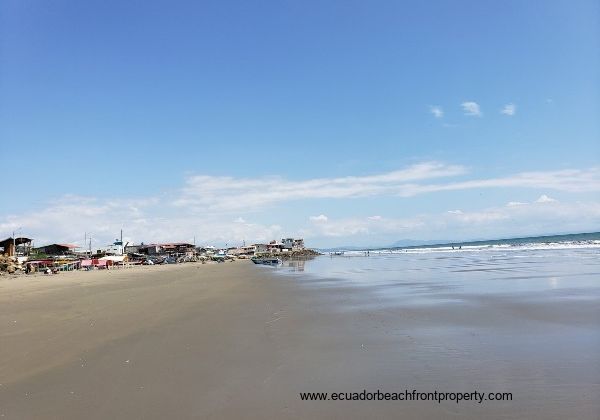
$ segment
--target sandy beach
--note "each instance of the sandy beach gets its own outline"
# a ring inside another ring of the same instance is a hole
[[[351,287],[331,287],[330,283],[298,275],[282,276],[246,261],[221,264],[189,264],[95,272],[64,273],[54,276],[0,277],[0,415],[3,419],[210,418],[401,418],[598,419],[600,414],[600,374],[598,330],[600,321],[597,299],[582,299],[569,303],[569,291],[560,292],[565,299],[531,299],[527,297],[472,295],[461,305],[451,302],[428,305],[390,305],[375,293]],[[301,401],[300,392],[359,392],[363,390],[393,392],[408,390],[458,392],[512,392],[513,401],[455,402],[411,401]]]

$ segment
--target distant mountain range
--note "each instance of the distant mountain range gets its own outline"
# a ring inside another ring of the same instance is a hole
[[[390,245],[385,248],[389,248],[408,247],[417,246],[422,246],[442,244],[452,242],[448,240],[421,240],[403,239],[398,241],[397,241]]]

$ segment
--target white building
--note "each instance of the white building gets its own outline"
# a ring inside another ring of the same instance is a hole
[[[304,241],[301,237],[301,239],[294,239],[292,249],[295,250],[301,250],[305,249]]]

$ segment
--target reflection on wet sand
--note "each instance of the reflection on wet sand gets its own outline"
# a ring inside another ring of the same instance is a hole
[[[295,259],[284,260],[282,264],[282,267],[288,269],[289,271],[296,272],[304,272],[305,270],[305,266],[306,262],[315,259],[315,257],[309,256],[311,257],[293,258]]]

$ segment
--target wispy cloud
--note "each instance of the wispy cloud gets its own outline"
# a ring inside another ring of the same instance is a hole
[[[210,211],[229,211],[243,209],[257,209],[273,203],[296,200],[320,198],[353,198],[387,194],[392,195],[400,193],[403,185],[428,179],[452,177],[466,173],[466,168],[458,165],[449,165],[437,162],[427,162],[414,165],[404,169],[375,175],[312,179],[303,181],[292,181],[280,177],[264,178],[246,178],[216,177],[200,175],[188,178],[179,198],[173,201],[174,206],[193,208],[203,212]]]
[[[501,110],[500,113],[509,116],[514,116],[516,113],[516,105],[512,103],[508,103],[510,104],[506,104]]]
[[[405,169],[376,175],[343,177],[337,178],[320,178],[301,181],[293,181],[283,178],[244,178],[197,176],[190,177],[178,196],[171,204],[200,214],[258,210],[272,204],[307,199],[345,199],[378,196],[391,196],[410,197],[422,194],[449,191],[494,188],[528,188],[572,192],[585,192],[600,191],[600,168],[516,173],[508,176],[485,179],[473,179],[465,181],[449,181],[457,176],[467,174],[467,169],[458,165],[449,165],[437,162],[428,162],[411,166]],[[445,179],[444,183],[433,183],[425,182],[432,179]]]
[[[525,205],[527,205],[527,203],[515,201],[511,201],[506,204],[506,206],[511,207]]]
[[[482,115],[479,104],[475,102],[471,101],[467,101],[460,104],[463,109],[464,115],[469,116],[474,116],[481,117]]]
[[[431,114],[436,118],[441,118],[444,116],[444,112],[442,108],[439,106],[431,106],[430,109]]]
[[[525,172],[503,177],[484,179],[480,179],[458,182],[451,182],[443,184],[419,184],[405,185],[400,194],[407,197],[425,193],[429,193],[443,191],[453,191],[474,189],[497,188],[521,188],[548,189],[575,193],[592,192],[600,191],[600,168],[593,168],[585,169],[572,169],[553,171]]]

